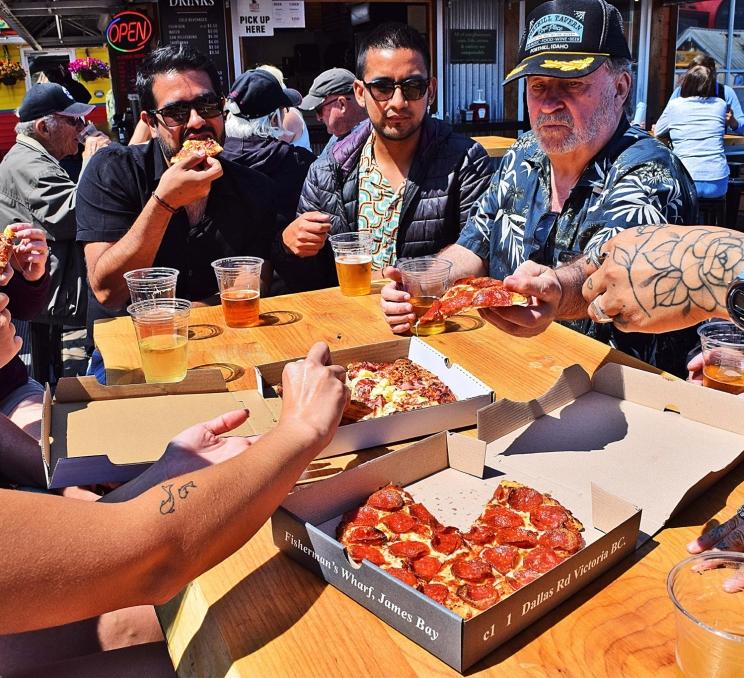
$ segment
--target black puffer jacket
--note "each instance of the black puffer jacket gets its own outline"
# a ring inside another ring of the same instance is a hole
[[[493,171],[492,163],[483,147],[464,135],[453,132],[450,126],[434,118],[427,118],[424,123],[417,153],[410,169],[402,203],[397,240],[397,258],[433,255],[447,245],[456,242],[472,206],[488,187]],[[358,168],[361,151],[371,132],[371,126],[368,122],[358,126],[350,135],[335,145],[329,153],[319,158],[311,167],[305,182],[298,207],[298,215],[310,211],[324,212],[331,216],[331,234],[356,231],[358,212]],[[298,258],[287,250],[279,237],[275,244],[273,258],[276,269],[292,292],[338,285],[331,248],[328,242],[316,257]]]

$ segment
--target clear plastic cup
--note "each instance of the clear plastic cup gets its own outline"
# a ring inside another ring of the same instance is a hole
[[[333,235],[329,239],[333,251],[340,289],[344,296],[361,296],[369,294],[371,290],[371,277],[373,240],[369,233],[352,232]]]
[[[257,257],[228,257],[212,262],[218,283],[222,308],[226,325],[233,328],[243,328],[256,326],[260,324],[260,290],[261,270],[264,260]]]
[[[124,277],[130,293],[130,299],[132,303],[161,298],[175,298],[177,281],[179,272],[176,268],[160,267],[151,267],[133,270],[125,273]]]
[[[697,678],[713,677],[722,678],[732,678],[744,675],[744,592],[730,593],[724,590],[722,583],[737,571],[744,569],[744,553],[712,551],[690,557],[676,565],[668,575],[667,590],[675,609],[677,664],[684,675]]]
[[[136,333],[146,383],[164,383],[179,382],[185,378],[187,370],[187,357],[188,331],[191,302],[184,299],[163,298],[140,301],[129,305],[127,310],[132,318]]]
[[[410,301],[417,319],[423,316],[431,307],[435,300],[439,299],[450,286],[451,271],[453,264],[448,260],[433,256],[399,260],[395,266],[401,271],[403,289],[411,295]],[[412,330],[414,334],[421,336],[428,336],[445,332],[446,324],[444,320],[422,323],[417,321]]]
[[[744,392],[744,332],[733,323],[728,321],[712,321],[699,326],[698,332],[701,342],[704,363],[703,370],[703,386],[738,395]]]

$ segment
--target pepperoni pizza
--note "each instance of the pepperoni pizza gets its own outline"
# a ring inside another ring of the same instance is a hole
[[[171,160],[171,164],[175,164],[185,159],[195,152],[204,152],[207,157],[214,157],[223,151],[222,146],[214,139],[208,138],[206,139],[187,139],[183,144],[180,150]]]
[[[421,504],[402,488],[390,485],[372,494],[364,505],[344,515],[337,532],[338,539],[345,546],[350,557],[356,561],[368,560],[466,619],[473,617],[537,578],[583,547],[582,526],[566,508],[550,496],[516,482],[503,480],[480,516],[466,533],[443,525]]]

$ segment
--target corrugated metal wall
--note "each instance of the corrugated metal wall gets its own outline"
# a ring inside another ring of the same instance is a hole
[[[446,109],[452,121],[459,121],[459,109],[469,107],[479,88],[485,89],[485,99],[489,104],[491,121],[502,118],[501,88],[502,58],[502,46],[497,38],[496,64],[449,64],[449,53],[446,58]],[[502,25],[503,3],[495,0],[445,0],[445,44],[448,53],[448,38],[450,29],[487,29],[499,32]]]

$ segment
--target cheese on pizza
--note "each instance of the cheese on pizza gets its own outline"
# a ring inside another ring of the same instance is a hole
[[[199,151],[203,152],[209,157],[213,157],[221,153],[223,149],[219,143],[213,139],[188,139],[183,143],[182,147],[176,155],[171,160],[171,164],[175,164],[183,160],[188,157],[193,153]]]

